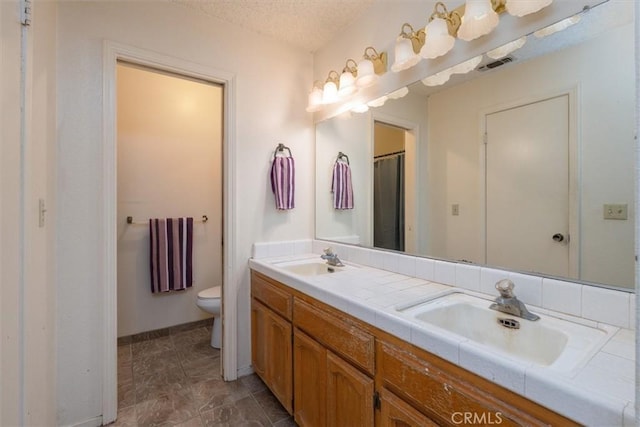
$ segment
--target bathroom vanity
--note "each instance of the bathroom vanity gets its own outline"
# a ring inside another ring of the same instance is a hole
[[[325,302],[305,290],[314,287],[309,280],[305,288],[305,277],[319,277],[313,270],[323,267],[310,267],[306,274],[294,273],[302,280],[287,280],[287,276],[265,262],[252,260],[251,286],[252,304],[252,359],[255,372],[260,376],[300,426],[340,425],[417,426],[470,424],[515,426],[555,425],[570,426],[578,423],[411,343],[397,335],[381,329]],[[339,274],[327,275],[324,283],[339,280]],[[353,279],[351,275],[343,284],[346,288]],[[324,293],[323,289],[316,288],[316,295]]]

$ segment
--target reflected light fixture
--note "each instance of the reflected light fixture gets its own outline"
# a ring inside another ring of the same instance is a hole
[[[471,41],[489,33],[495,29],[499,22],[498,14],[493,8],[491,0],[467,0],[464,14],[461,19],[462,21],[457,34],[460,39],[467,41]]]
[[[390,99],[399,99],[405,96],[409,93],[409,89],[405,86],[395,91],[388,94],[387,97]]]
[[[352,59],[348,59],[342,72],[340,76],[339,82],[338,97],[346,97],[351,95],[358,91],[355,85],[355,78],[357,74],[357,66],[356,62]]]
[[[521,48],[526,42],[526,36],[525,36],[513,41],[494,49],[487,52],[486,55],[490,58],[495,60],[500,59],[508,55],[516,50]]]
[[[417,54],[422,47],[425,41],[425,35],[424,30],[419,30],[417,33],[410,24],[404,23],[400,33],[396,40],[394,52],[395,52],[394,64],[390,67],[393,72],[398,72],[412,67],[418,63],[422,58]]]
[[[326,105],[334,103],[338,101],[338,87],[339,77],[338,73],[334,70],[330,71],[328,76],[323,87],[322,96],[322,104]]]
[[[356,86],[363,88],[370,86],[378,80],[380,74],[384,74],[386,72],[387,62],[387,56],[385,52],[379,53],[372,47],[367,47],[364,52],[363,59],[358,63],[357,68]]]
[[[447,82],[450,78],[452,74],[451,69],[448,69],[422,79],[422,83],[427,86],[438,86],[443,84]]]
[[[519,17],[525,16],[529,14],[534,13],[548,6],[552,3],[552,0],[507,0],[505,7],[506,11],[511,15]]]
[[[388,99],[389,98],[385,95],[368,102],[367,105],[370,107],[378,107],[383,106]]]
[[[533,34],[538,38],[542,38],[563,30],[569,27],[578,23],[581,19],[580,15],[575,15],[570,17],[551,25],[534,32]]]
[[[350,111],[354,113],[364,113],[368,111],[369,110],[369,106],[368,105],[363,103],[364,104],[358,104],[352,107]]]
[[[321,87],[323,82],[319,81],[314,82],[314,86],[308,96],[308,104],[306,110],[308,112],[314,112],[318,111],[322,108],[322,104],[323,92]]]
[[[460,15],[457,11],[449,12],[446,7],[442,2],[437,2],[434,8],[434,10],[424,31],[426,35],[424,44],[420,51],[421,57],[432,59],[444,55],[452,49],[455,43],[455,34],[460,25],[461,21]]]
[[[483,54],[475,57],[456,65],[451,68],[451,74],[464,74],[468,73],[473,70],[479,65],[482,60]]]

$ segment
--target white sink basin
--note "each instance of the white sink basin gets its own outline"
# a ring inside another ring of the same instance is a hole
[[[435,326],[486,347],[492,351],[504,354],[524,362],[565,371],[575,368],[589,360],[615,330],[615,328],[596,328],[549,316],[541,315],[539,321],[529,321],[515,316],[489,309],[492,301],[459,292],[454,292],[416,305],[397,309],[401,312],[420,322]],[[519,322],[519,329],[510,328],[500,323],[500,319],[507,319],[506,323],[512,323],[511,319]]]
[[[303,276],[314,276],[334,273],[340,271],[345,267],[330,267],[324,260],[310,260],[296,261],[276,264],[277,266],[291,273]]]

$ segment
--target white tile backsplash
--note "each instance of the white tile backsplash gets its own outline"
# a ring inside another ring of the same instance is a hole
[[[451,286],[455,286],[455,268],[456,264],[454,263],[442,261],[435,261],[434,274],[434,281],[445,284]]]
[[[477,266],[465,264],[459,263],[461,264],[455,264],[455,285],[462,288],[469,290],[476,291],[480,291],[480,280],[481,268]]]
[[[426,280],[432,281],[434,278],[435,261],[431,259],[423,258],[417,258],[415,262],[416,266],[416,277]]]
[[[569,314],[580,317],[582,310],[582,290],[583,286],[575,283],[566,282],[554,279],[543,278],[542,287],[542,306],[547,309]]]
[[[583,286],[582,295],[582,317],[606,323],[625,328],[629,328],[629,299],[631,294],[603,288]],[[618,307],[618,310],[610,310],[609,307]]]
[[[342,260],[391,272],[383,275],[376,274],[369,278],[371,282],[379,283],[381,287],[380,296],[393,288],[382,288],[388,283],[406,280],[398,275],[408,276],[483,293],[492,296],[496,296],[495,283],[501,279],[508,278],[514,282],[516,296],[527,304],[570,315],[625,328],[635,329],[636,307],[635,294],[596,287],[497,269],[411,256],[398,253],[311,239],[254,243],[252,250],[252,258],[261,258],[313,253],[321,254],[326,247],[332,247]],[[387,306],[382,296],[380,303]]]
[[[538,306],[542,306],[542,283],[543,279],[540,277],[527,275],[519,273],[510,273],[509,278],[515,285],[514,292],[518,298],[527,304]]]

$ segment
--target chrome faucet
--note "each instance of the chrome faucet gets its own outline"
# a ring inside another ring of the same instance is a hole
[[[511,280],[507,279],[499,280],[495,285],[495,287],[501,295],[496,298],[494,303],[488,308],[533,321],[539,320],[539,316],[529,312],[524,303],[517,299],[513,291],[515,285]]]
[[[340,260],[337,255],[338,254],[333,253],[333,252],[332,248],[326,248],[323,255],[321,255],[321,258],[327,261],[328,266],[339,267],[343,267],[344,265]]]

